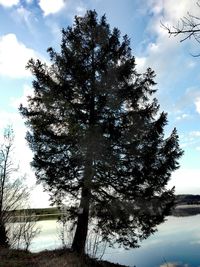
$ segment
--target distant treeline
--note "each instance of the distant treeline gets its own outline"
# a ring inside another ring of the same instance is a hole
[[[196,205],[200,204],[200,195],[184,194],[180,194],[182,195],[177,195],[176,198],[175,203],[178,205]]]
[[[32,208],[24,210],[24,209],[19,210],[11,211],[13,218],[13,220],[18,221],[20,221],[22,217],[22,220],[24,215],[27,216],[33,215],[37,217],[35,218],[38,220],[46,220],[55,219],[59,219],[59,218],[61,214],[60,210],[56,207],[51,207],[47,208]]]
[[[189,209],[185,207],[180,207],[178,206],[187,205],[200,205],[200,195],[184,194],[180,195],[176,195],[175,204],[175,209],[172,209],[172,210],[171,214],[175,216],[185,216],[192,215],[200,213],[200,209],[197,209],[197,207],[192,208],[192,207]],[[38,220],[42,220],[57,219],[61,216],[61,211],[56,207],[51,207],[47,208],[33,208],[28,210],[28,214],[31,214],[36,216]],[[17,210],[11,213],[17,219],[19,219],[24,213],[25,211],[27,214],[27,210]]]

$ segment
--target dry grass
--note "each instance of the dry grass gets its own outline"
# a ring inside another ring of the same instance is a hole
[[[0,249],[0,267],[126,267],[121,265],[111,263],[104,261],[97,261],[86,256],[84,257],[80,257],[74,253],[73,253],[68,250],[62,250],[44,251],[37,253],[33,253],[27,252],[20,250],[14,250]]]

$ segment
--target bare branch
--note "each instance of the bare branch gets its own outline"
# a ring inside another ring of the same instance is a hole
[[[184,42],[185,41],[193,38],[195,42],[199,43],[200,45],[200,17],[197,16],[189,13],[190,12],[187,12],[187,16],[185,16],[178,21],[176,26],[170,26],[165,24],[161,21],[160,23],[162,28],[168,32],[169,36],[169,37],[174,36],[174,37],[179,36],[181,36],[181,38],[180,42]],[[191,55],[194,57],[199,57],[200,55],[198,52],[196,55]],[[199,1],[196,3],[199,8],[200,6],[200,1]]]
[[[14,143],[14,136],[12,128],[9,127],[5,129],[4,136],[4,142],[0,146],[0,245],[5,246],[10,246],[8,237],[9,235],[9,229],[8,224],[11,220],[12,214],[13,211],[19,209],[23,207],[24,203],[28,204],[27,203],[29,192],[27,188],[24,184],[24,177],[16,178],[12,178],[15,177],[19,167],[15,165],[12,155]]]
[[[161,27],[167,31],[170,37],[171,36],[175,36],[175,37],[179,35],[181,36],[185,36],[179,41],[181,42],[185,41],[185,40],[193,38],[199,43],[200,43],[200,17],[198,17],[188,12],[187,15],[188,16],[185,16],[178,21],[176,26],[171,26],[164,24],[161,20]],[[200,7],[200,3],[198,2],[197,1],[197,6]]]

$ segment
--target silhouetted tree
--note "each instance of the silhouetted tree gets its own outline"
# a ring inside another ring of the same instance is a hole
[[[13,131],[11,127],[7,127],[4,132],[4,138],[2,143],[0,146],[0,246],[6,247],[10,246],[8,228],[7,230],[6,224],[10,223],[12,215],[11,211],[14,211],[23,207],[26,202],[27,204],[28,194],[29,196],[28,190],[23,183],[23,178],[16,178],[16,172],[19,170],[14,161],[13,157],[14,135]]]
[[[182,154],[178,144],[178,137],[175,128],[168,138],[164,138],[164,127],[167,123],[167,114],[163,112],[159,114],[159,106],[156,99],[152,97],[156,90],[151,87],[155,85],[154,79],[155,75],[150,68],[142,75],[137,73],[135,67],[135,60],[131,53],[130,42],[126,35],[121,39],[119,29],[111,30],[105,16],[98,20],[96,11],[88,11],[84,17],[75,17],[74,26],[62,30],[61,50],[59,54],[52,48],[48,49],[52,65],[48,66],[39,60],[29,60],[28,67],[36,78],[33,82],[34,95],[29,97],[27,107],[21,106],[20,111],[30,129],[27,134],[27,140],[34,154],[32,165],[35,169],[38,181],[44,183],[51,194],[53,200],[59,202],[64,198],[68,198],[68,211],[71,219],[76,219],[76,228],[72,248],[79,253],[84,253],[89,219],[93,217],[104,239],[111,243],[117,242],[126,247],[136,247],[139,239],[147,238],[154,231],[157,224],[163,220],[163,216],[167,213],[172,202],[174,189],[167,190],[166,186],[172,172],[179,167],[177,160]]]

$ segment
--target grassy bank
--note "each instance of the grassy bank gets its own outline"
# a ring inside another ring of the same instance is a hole
[[[112,263],[105,261],[98,261],[90,258],[86,256],[85,257],[81,257],[73,253],[68,250],[62,250],[44,251],[37,253],[32,253],[19,250],[0,249],[0,267],[127,267],[122,265]]]

